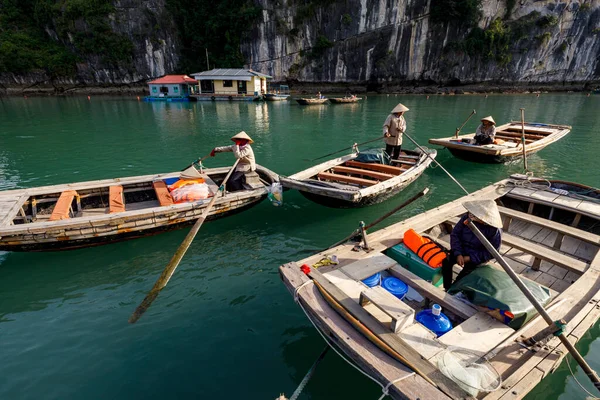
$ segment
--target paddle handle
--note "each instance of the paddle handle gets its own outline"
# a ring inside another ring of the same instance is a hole
[[[524,163],[524,168],[527,172],[528,168],[527,166],[526,147],[525,128],[524,109],[525,108],[520,109],[521,113],[521,117],[522,133],[522,151]]]
[[[458,136],[460,132],[462,129],[471,118],[472,116],[476,114],[476,110],[474,108],[473,110],[469,116],[462,125],[461,125],[459,129],[458,127],[455,133],[455,138],[458,138]]]
[[[220,187],[218,192],[214,195],[200,217],[195,223],[182,242],[156,282],[153,287],[145,298],[136,309],[129,319],[129,323],[135,323],[145,312],[156,298],[161,290],[165,287],[171,278],[179,264],[204,222],[214,205],[219,194],[225,190],[225,185],[237,166],[240,160],[238,158],[227,174]]]

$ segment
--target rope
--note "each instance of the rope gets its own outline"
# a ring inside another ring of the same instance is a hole
[[[348,364],[381,387],[383,395],[377,400],[382,400],[385,396],[389,395],[389,388],[394,384],[404,379],[415,375],[415,371],[407,375],[392,381],[391,381],[385,386],[376,379],[364,371],[359,367],[350,361],[343,355],[340,352],[318,328],[302,304],[299,300],[298,293],[300,289],[307,285],[308,282],[314,282],[311,280],[305,282],[301,285],[296,288],[294,292],[294,299],[300,307],[304,313],[315,329],[326,343],[335,351],[337,355],[341,358]]]
[[[596,400],[600,399],[600,398],[599,398],[588,391],[577,379],[571,367],[569,360],[569,356],[568,354],[565,358],[567,362],[568,368],[574,380],[580,387],[580,388],[590,396],[591,396],[591,399]]]
[[[292,395],[289,400],[296,400],[300,395],[302,391],[309,381],[314,373],[318,365],[323,359],[327,353],[331,346],[328,344],[311,367],[297,388]]]

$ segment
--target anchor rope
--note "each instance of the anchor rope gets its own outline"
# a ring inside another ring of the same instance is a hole
[[[599,398],[588,391],[577,379],[571,367],[569,360],[569,356],[568,353],[565,357],[567,364],[569,370],[574,380],[580,387],[580,388],[590,396],[591,396],[591,399],[596,400],[600,399]]]
[[[294,290],[294,300],[300,307],[315,329],[326,343],[335,351],[338,356],[355,369],[381,387],[382,391],[382,396],[377,399],[381,400],[389,395],[389,388],[394,384],[404,379],[415,375],[415,371],[409,374],[389,382],[386,386],[382,385],[378,380],[367,373],[348,359],[349,355],[343,356],[340,352],[318,328],[300,301],[298,293],[301,288],[305,287],[309,283],[313,283],[313,280],[308,280]],[[345,353],[341,348],[341,351]]]

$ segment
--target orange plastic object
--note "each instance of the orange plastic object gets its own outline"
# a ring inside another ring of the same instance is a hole
[[[125,211],[125,207],[123,193],[123,187],[119,185],[115,186],[109,186],[109,213],[116,213]]]
[[[173,191],[175,189],[177,189],[187,185],[196,184],[202,184],[206,181],[202,178],[198,178],[196,179],[180,179],[171,185],[168,186],[169,191]]]
[[[505,143],[506,142],[502,139],[497,139],[499,138],[495,139],[494,139],[493,143],[497,145],[501,145]]]
[[[49,221],[52,221],[68,219],[70,218],[69,212],[73,201],[76,195],[77,197],[77,192],[73,190],[68,190],[62,192],[59,198],[49,219]]]
[[[417,233],[411,228],[404,233],[403,243],[411,250],[415,253],[432,268],[438,268],[442,266],[442,262],[446,258],[446,254],[441,247],[429,239],[422,236]]]
[[[166,185],[163,180],[153,182],[153,186],[155,190],[158,200],[161,206],[166,206],[174,204],[173,198],[169,192]]]

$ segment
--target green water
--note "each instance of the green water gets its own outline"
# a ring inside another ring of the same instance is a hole
[[[154,282],[187,232],[183,231],[96,248],[45,254],[0,253],[0,399],[101,399],[222,398],[271,399],[283,391],[289,396],[325,345],[279,280],[277,269],[280,264],[300,258],[349,234],[360,220],[371,221],[427,185],[431,194],[386,221],[391,224],[460,196],[462,192],[438,169],[430,169],[401,196],[374,207],[356,210],[329,209],[309,202],[296,192],[285,192],[283,207],[276,208],[265,202],[248,211],[204,226],[167,287],[144,317],[133,327],[126,320]],[[294,102],[270,103],[206,103],[172,104],[139,102],[134,98],[0,98],[0,189],[33,186],[179,170],[217,145],[229,144],[228,138],[242,129],[253,137],[257,161],[281,174],[289,174],[312,165],[303,161],[381,135],[381,125],[390,110],[400,101],[411,109],[407,114],[408,132],[424,145],[430,137],[450,136],[474,108],[479,118],[491,114],[498,122],[520,118],[519,108],[526,107],[526,120],[573,125],[573,133],[529,159],[529,168],[537,174],[600,187],[597,169],[600,97],[580,94],[543,94],[539,99],[532,95],[422,96],[369,96],[361,104],[300,107]],[[377,399],[381,389],[330,353],[303,394],[305,399]],[[470,191],[522,170],[521,165],[478,165],[455,159],[442,150],[437,158]],[[527,399],[580,399],[584,397],[564,365],[541,384]],[[578,346],[592,366],[599,371],[600,333],[597,325]],[[232,165],[232,155],[223,153],[205,163],[208,167]],[[464,129],[472,132],[478,123],[474,117]],[[592,390],[579,369],[576,376]]]

